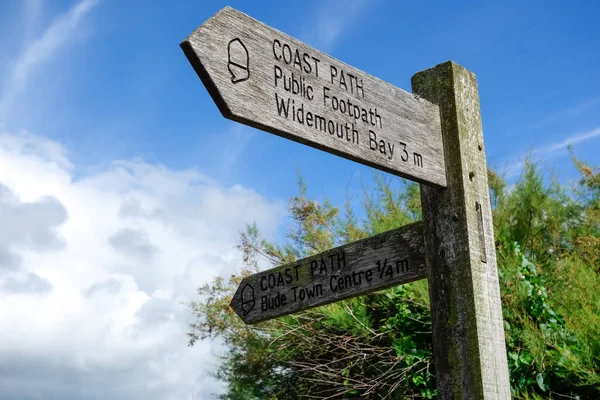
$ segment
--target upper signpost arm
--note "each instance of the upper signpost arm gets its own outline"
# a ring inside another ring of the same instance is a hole
[[[181,43],[181,47],[224,117],[321,150],[406,178],[444,188],[446,181],[438,108],[427,101],[419,101],[411,94],[313,48],[230,7],[226,7],[207,20]]]
[[[418,73],[412,77],[413,93],[439,105],[445,158],[447,189],[442,189],[421,185],[421,194],[425,232],[426,255],[433,326],[434,353],[439,399],[510,399],[510,391],[492,220],[477,82],[474,74],[453,62],[448,62]]]

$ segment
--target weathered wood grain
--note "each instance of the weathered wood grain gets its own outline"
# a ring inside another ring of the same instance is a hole
[[[438,189],[421,185],[421,195],[426,243],[426,253],[433,328],[433,344],[439,399],[511,399],[510,391],[492,220],[477,82],[474,74],[453,62],[448,62],[414,75],[412,79],[413,92],[440,106],[448,182],[447,189]]]
[[[419,222],[352,243],[285,265],[258,273],[245,278],[241,283],[231,301],[230,307],[246,322],[250,324],[371,292],[424,278],[426,269],[424,255],[423,222]]]
[[[182,49],[209,92],[224,117],[415,181],[445,188],[446,182],[443,150],[438,107],[428,102],[333,58],[234,9],[226,7],[210,18],[181,43]],[[386,63],[386,55],[381,53],[381,61]]]

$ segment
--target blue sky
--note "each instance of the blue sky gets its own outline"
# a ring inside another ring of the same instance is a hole
[[[165,3],[149,2],[104,1],[92,7],[44,65],[31,67],[24,90],[14,95],[3,121],[7,129],[29,129],[64,143],[74,152],[76,165],[89,168],[117,159],[136,157],[178,168],[196,167],[226,184],[244,183],[269,196],[286,198],[295,191],[296,171],[300,169],[313,189],[336,198],[338,192],[357,176],[370,177],[367,168],[223,119],[177,45],[197,26],[226,4],[214,1]],[[450,58],[478,75],[488,162],[500,169],[509,169],[529,151],[539,151],[600,128],[600,81],[597,76],[599,32],[595,19],[600,7],[594,1],[571,4],[556,2],[465,2],[462,7],[442,3],[366,1],[357,1],[341,2],[234,2],[229,5],[371,74],[409,91],[411,75]],[[10,69],[10,60],[19,55],[28,39],[41,32],[55,17],[71,9],[73,1],[42,2],[38,13],[28,12],[20,1],[9,3],[4,32],[2,76]],[[557,150],[543,156],[549,166],[556,165],[567,177],[573,172],[566,152]],[[600,139],[591,138],[575,146],[577,154],[593,163],[599,161],[594,150]],[[24,24],[15,23],[24,17],[29,20]]]
[[[341,206],[347,191],[357,200],[372,176],[368,167],[223,119],[178,45],[205,20],[226,4],[372,75],[409,91],[412,74],[450,59],[473,71],[478,76],[487,160],[514,182],[524,157],[531,152],[549,171],[554,167],[566,183],[576,175],[565,146],[573,142],[576,154],[590,163],[600,164],[600,26],[600,3],[592,1],[414,2],[350,0],[312,1],[218,1],[32,0],[0,2],[0,215],[16,215],[12,220],[20,229],[3,227],[8,239],[0,248],[0,268],[11,263],[9,276],[0,274],[0,308],[29,303],[30,320],[0,316],[0,332],[19,326],[15,340],[28,336],[28,348],[0,346],[0,367],[11,365],[14,356],[25,361],[21,370],[0,369],[0,391],[12,393],[20,379],[30,384],[33,378],[25,374],[27,360],[41,368],[58,356],[63,376],[75,376],[81,385],[98,384],[109,398],[139,398],[140,391],[130,383],[110,387],[116,380],[111,368],[124,372],[127,382],[148,382],[155,372],[145,356],[161,368],[175,371],[148,390],[147,398],[189,398],[190,391],[207,400],[218,387],[204,372],[213,350],[207,345],[190,351],[185,347],[186,312],[177,307],[194,296],[194,288],[212,276],[233,271],[240,262],[234,248],[238,232],[246,222],[256,220],[269,238],[275,236],[285,224],[285,201],[297,193],[297,170],[302,172],[314,197],[326,196]],[[77,326],[92,314],[109,316],[95,323],[110,341],[92,333],[77,337],[82,347],[73,353],[64,343],[74,340],[65,326]],[[27,398],[60,393],[62,398],[85,398],[76,384],[59,387],[39,378]],[[80,304],[80,309],[55,313],[51,324],[41,310],[57,305]],[[141,339],[125,329],[141,329],[151,323],[157,333]],[[44,342],[29,332],[44,328],[55,341]],[[128,361],[111,357],[126,348]],[[126,302],[130,314],[114,319]]]

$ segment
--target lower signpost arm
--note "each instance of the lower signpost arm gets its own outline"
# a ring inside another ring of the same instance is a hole
[[[510,399],[510,390],[492,220],[477,82],[474,74],[453,62],[447,62],[416,74],[412,78],[413,93],[439,106],[440,110],[448,186],[445,190],[421,185],[421,196],[425,229],[426,256],[433,328],[433,347],[439,399]]]

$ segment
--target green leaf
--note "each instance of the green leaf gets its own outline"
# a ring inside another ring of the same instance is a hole
[[[546,387],[544,383],[544,378],[542,373],[538,373],[536,377],[536,380],[538,385],[541,390],[545,392],[547,388]]]
[[[519,361],[524,364],[529,365],[533,359],[533,355],[532,357],[531,353],[525,352],[521,352],[519,356]]]

